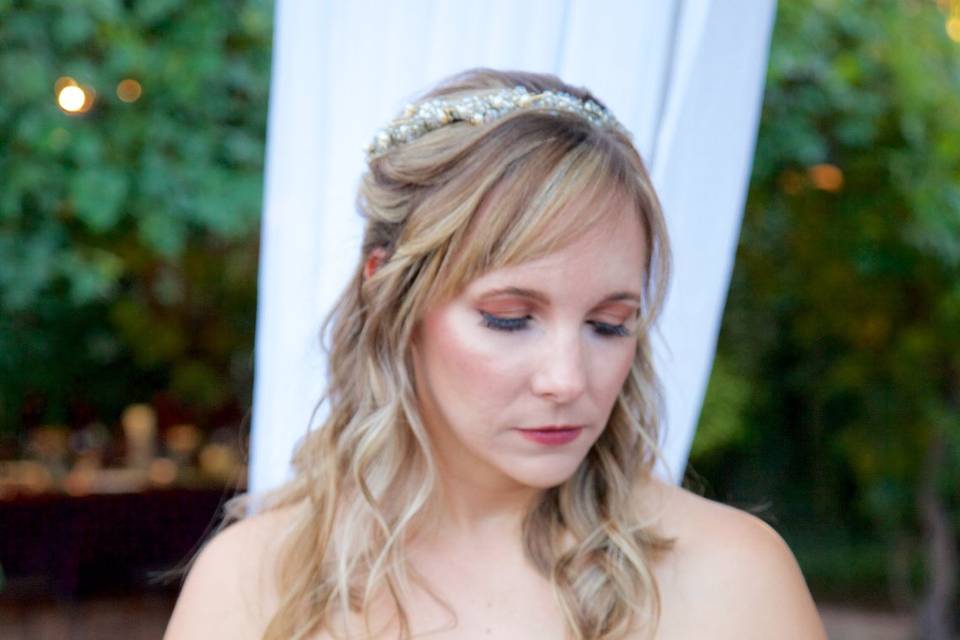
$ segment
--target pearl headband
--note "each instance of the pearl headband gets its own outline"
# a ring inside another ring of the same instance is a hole
[[[452,99],[440,97],[417,104],[408,105],[403,112],[385,127],[377,132],[366,150],[368,161],[443,126],[457,122],[467,122],[474,125],[490,122],[510,113],[525,109],[542,109],[549,113],[564,111],[578,115],[598,127],[612,127],[629,137],[629,133],[608,111],[593,100],[584,100],[563,92],[545,91],[541,93],[531,93],[524,87],[518,86],[512,89],[503,89],[491,92]]]

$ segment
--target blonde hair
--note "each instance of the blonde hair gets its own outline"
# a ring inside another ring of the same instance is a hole
[[[389,595],[402,638],[412,632],[401,601],[410,586],[404,550],[437,490],[435,463],[414,390],[411,343],[414,328],[428,306],[452,296],[484,272],[546,255],[597,224],[609,224],[600,205],[579,217],[561,215],[573,198],[588,197],[594,203],[625,195],[642,223],[646,248],[644,299],[636,356],[604,431],[575,472],[564,484],[545,490],[523,523],[523,543],[532,566],[553,584],[571,638],[593,640],[618,638],[639,625],[652,634],[660,614],[660,597],[649,561],[673,542],[658,535],[638,514],[636,490],[658,457],[660,390],[651,360],[649,330],[662,304],[670,261],[664,220],[643,163],[627,136],[611,128],[598,128],[575,114],[524,109],[484,124],[458,123],[444,126],[372,160],[359,188],[358,207],[366,222],[361,259],[380,247],[387,258],[370,278],[363,277],[363,258],[324,325],[323,335],[330,331],[328,388],[322,400],[330,409],[321,426],[305,435],[293,457],[294,478],[264,498],[266,510],[297,505],[278,559],[276,581],[281,600],[265,632],[265,638],[304,638],[321,630],[337,635],[349,615],[361,612],[368,635],[371,604],[376,594]],[[547,75],[474,69],[448,79],[421,98],[450,97],[522,85],[534,93],[550,89],[601,103],[588,93]],[[249,494],[228,502],[224,526],[245,516]]]

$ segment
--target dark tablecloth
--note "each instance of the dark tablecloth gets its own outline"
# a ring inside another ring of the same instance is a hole
[[[189,556],[220,518],[220,507],[233,493],[227,490],[199,490],[170,489],[122,494],[105,494],[74,497],[63,495],[42,495],[0,501],[0,562],[7,577],[40,576],[48,578],[53,595],[68,597],[101,590],[147,583],[148,572],[172,568]]]

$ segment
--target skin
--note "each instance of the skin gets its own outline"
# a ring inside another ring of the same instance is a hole
[[[415,377],[423,418],[435,449],[442,490],[431,525],[409,544],[408,561],[423,580],[451,606],[457,622],[424,591],[417,591],[405,605],[414,630],[434,638],[564,638],[564,623],[550,586],[526,560],[520,537],[522,516],[539,491],[567,480],[600,434],[628,372],[636,346],[636,301],[607,299],[611,294],[640,293],[644,262],[641,226],[615,198],[602,223],[567,247],[545,257],[481,276],[453,299],[428,309],[414,338]],[[777,533],[756,517],[651,478],[637,488],[638,502],[664,534],[677,538],[675,550],[651,565],[661,593],[661,618],[656,637],[662,640],[689,638],[818,640],[826,638],[813,602],[793,555]],[[165,637],[169,639],[219,637],[258,638],[279,601],[270,578],[276,550],[272,543],[290,518],[292,507],[250,517],[219,534],[200,555],[185,584]],[[575,441],[557,447],[533,443],[517,431],[518,427],[573,423],[584,427]],[[368,277],[381,264],[384,255],[374,252],[364,266]],[[538,292],[536,299],[514,292],[492,293],[509,287]],[[374,610],[374,628],[388,619]],[[573,203],[570,215],[593,204]]]

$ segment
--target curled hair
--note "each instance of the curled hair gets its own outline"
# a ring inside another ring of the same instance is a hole
[[[323,399],[329,411],[321,426],[305,435],[294,454],[292,479],[266,497],[265,508],[292,507],[293,518],[282,541],[276,576],[281,601],[266,630],[265,638],[304,638],[322,629],[337,637],[355,634],[358,619],[367,635],[376,634],[375,623],[394,625],[402,638],[411,636],[410,624],[402,603],[416,577],[408,573],[404,546],[417,531],[438,488],[436,464],[414,391],[411,343],[414,328],[430,305],[449,298],[482,273],[549,254],[601,223],[611,197],[624,198],[643,227],[646,265],[638,343],[634,361],[604,430],[572,476],[561,485],[544,490],[522,523],[524,548],[533,566],[552,584],[572,639],[612,640],[640,627],[652,635],[660,615],[660,595],[650,566],[655,555],[672,544],[640,516],[638,492],[657,458],[662,400],[653,366],[649,334],[663,301],[670,260],[664,220],[645,168],[631,141],[616,129],[596,127],[575,114],[520,110],[483,125],[455,122],[372,159],[360,185],[357,203],[365,222],[361,261],[324,325],[323,335],[330,335],[328,385]],[[475,69],[448,79],[421,98],[451,97],[521,85],[533,92],[556,90],[601,102],[588,93],[547,75]],[[363,259],[379,248],[387,258],[371,277],[364,278]],[[597,205],[577,216],[564,215],[572,199],[585,197]],[[230,503],[227,518],[241,518],[248,495]],[[373,620],[374,603],[387,603],[393,618]]]

